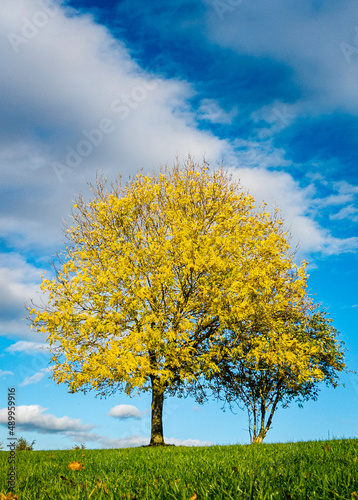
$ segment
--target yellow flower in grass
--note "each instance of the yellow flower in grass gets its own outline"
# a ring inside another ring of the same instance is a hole
[[[84,468],[84,467],[83,463],[80,463],[77,461],[73,462],[72,462],[68,465],[68,469],[73,470],[83,470]]]

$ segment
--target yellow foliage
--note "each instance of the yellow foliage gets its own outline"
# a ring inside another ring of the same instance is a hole
[[[154,380],[163,389],[194,380],[201,374],[217,371],[218,359],[223,355],[222,340],[227,328],[254,315],[271,332],[269,340],[255,335],[251,352],[253,364],[264,348],[266,361],[297,364],[297,372],[301,377],[305,350],[284,337],[285,327],[281,320],[289,308],[299,317],[306,305],[306,280],[305,265],[295,268],[287,237],[278,216],[256,208],[252,197],[222,169],[211,172],[206,164],[198,166],[189,160],[184,166],[163,167],[159,174],[147,175],[139,174],[123,187],[120,182],[107,192],[101,180],[93,189],[94,198],[86,204],[80,196],[74,208],[73,223],[65,233],[70,242],[62,256],[63,262],[54,279],[43,279],[42,290],[51,298],[45,310],[34,308],[30,310],[33,326],[41,333],[45,332],[53,353],[53,377],[59,383],[67,383],[72,391],[91,389],[104,392],[121,383],[127,393],[151,388]],[[298,366],[296,353],[299,347],[303,360]],[[319,378],[320,373],[308,374]]]

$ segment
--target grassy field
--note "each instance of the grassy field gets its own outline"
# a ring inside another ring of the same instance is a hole
[[[192,500],[211,499],[256,499],[260,500],[277,499],[291,500],[302,499],[337,499],[348,500],[358,498],[358,439],[243,446],[238,445],[191,448],[178,447],[121,449],[117,450],[27,451],[16,452],[16,493],[20,500],[135,499],[169,500],[174,499]],[[0,453],[0,493],[7,492],[8,451]],[[70,470],[68,464],[79,461],[79,470]]]

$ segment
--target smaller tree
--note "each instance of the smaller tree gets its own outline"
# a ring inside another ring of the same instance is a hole
[[[315,306],[309,305],[303,316],[291,315],[287,314],[286,318],[281,318],[283,327],[279,335],[258,321],[258,317],[235,324],[235,331],[228,334],[226,341],[231,347],[233,354],[224,358],[220,364],[220,373],[209,381],[209,386],[217,396],[233,409],[234,404],[244,404],[248,413],[250,438],[252,443],[261,443],[271,427],[274,414],[279,405],[286,409],[292,401],[296,402],[302,407],[304,401],[317,399],[319,390],[318,383],[323,382],[334,387],[338,385],[339,379],[337,373],[343,371],[345,367],[342,344],[337,341],[337,331],[331,324],[331,319]],[[233,348],[233,340],[238,338],[237,331],[241,331],[239,337],[246,338],[240,349]],[[202,398],[205,391],[201,390],[200,394]]]
[[[80,444],[75,444],[75,446],[71,449],[74,450],[85,450],[86,448],[86,446],[83,442],[82,444],[78,445]]]
[[[33,451],[34,443],[35,445],[35,440],[32,441],[32,443],[28,442],[25,438],[21,437],[17,439],[16,451]]]

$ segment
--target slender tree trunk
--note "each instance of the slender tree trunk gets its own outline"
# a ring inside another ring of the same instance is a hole
[[[252,437],[252,441],[253,443],[256,438],[257,428],[257,419],[256,406],[256,402],[255,400],[253,406],[252,404],[253,420],[253,428]]]
[[[265,400],[261,401],[261,418],[260,431],[258,435],[254,434],[252,441],[252,443],[262,443],[264,438],[265,438],[267,433],[270,429],[273,417],[277,407],[277,405],[280,400],[281,395],[280,390],[281,384],[279,383],[277,387],[277,392],[275,400],[272,405],[267,423],[265,425],[265,419],[266,411]]]
[[[152,381],[152,394],[151,417],[151,433],[150,446],[159,446],[164,445],[163,430],[163,424],[162,420],[164,397],[164,389],[160,387],[157,380],[153,376]]]
[[[263,440],[265,437],[268,429],[265,426],[265,418],[266,410],[265,405],[263,400],[262,402],[261,400],[259,416],[260,414],[260,429],[257,435],[257,431],[256,418],[255,416],[254,434],[253,432],[252,443],[255,444],[262,444]]]
[[[275,413],[279,400],[280,402],[281,396],[281,389],[282,383],[280,380],[277,384],[276,391],[276,397],[272,406],[271,410],[267,424],[267,431],[270,429],[274,413]]]

